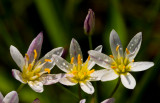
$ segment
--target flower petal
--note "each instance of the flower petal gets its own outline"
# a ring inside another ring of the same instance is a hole
[[[71,86],[76,85],[78,83],[72,82],[72,80],[71,79],[64,77],[60,79],[59,82],[64,85]]]
[[[102,103],[114,103],[115,101],[115,99],[114,98],[111,98],[107,99],[101,102]]]
[[[96,81],[101,80],[102,76],[106,73],[107,70],[105,69],[101,69],[103,70],[99,70],[95,71],[91,74],[89,75],[91,76],[90,81]]]
[[[32,103],[40,103],[40,101],[37,97]]]
[[[101,81],[110,81],[115,79],[119,77],[120,76],[113,71],[115,70],[107,70],[103,73],[106,73],[102,76]]]
[[[92,82],[86,81],[86,83],[80,83],[80,86],[83,91],[89,94],[93,94],[94,92],[94,88],[91,83]]]
[[[100,66],[105,68],[109,69],[112,67],[110,67],[112,62],[113,62],[112,58],[111,58],[108,56],[104,54],[94,50],[92,50],[88,51],[88,52],[90,56],[90,59]]]
[[[14,77],[16,79],[22,83],[25,83],[23,80],[21,72],[15,69],[12,69],[12,74]]]
[[[53,49],[50,51],[43,57],[38,61],[36,65],[40,62],[42,63],[46,60],[44,59],[48,59],[52,61],[50,62],[46,62],[43,66],[41,70],[43,71],[45,68],[50,68],[50,70],[54,67],[55,63],[54,64],[53,57],[52,58],[53,54],[56,55],[61,56],[63,52],[64,49],[62,47],[58,47],[58,48]]]
[[[66,60],[59,56],[55,55],[53,55],[53,60],[58,67],[63,71],[65,72],[69,72],[72,67],[72,65],[66,61]]]
[[[91,60],[88,62],[88,69],[90,70],[95,64],[95,62]],[[99,45],[99,46],[95,48],[95,51],[101,52],[102,50],[102,45]],[[87,59],[85,63],[89,60]]]
[[[3,96],[1,92],[0,93],[0,103],[2,103],[4,97]]]
[[[133,76],[129,73],[125,74],[127,75],[122,75],[124,74],[120,75],[122,83],[126,88],[130,89],[134,89],[136,85],[136,82]]]
[[[77,41],[73,38],[70,45],[70,58],[74,57],[73,63],[76,64],[77,64],[78,58],[79,53],[80,54],[82,63],[83,61],[83,57],[81,49]]]
[[[140,48],[142,40],[142,32],[140,32],[136,34],[131,40],[127,47],[127,48],[129,52],[129,53],[128,55],[126,51],[125,50],[125,55],[128,56],[129,60],[132,61],[134,59],[138,52]]]
[[[154,63],[152,62],[133,62],[135,63],[131,63],[131,71],[135,71],[133,72],[139,71],[143,71],[148,69],[154,65]]]
[[[79,103],[85,103],[86,101],[86,99],[82,99],[82,101],[81,99]]]
[[[119,37],[116,31],[114,30],[112,30],[110,34],[110,45],[112,52],[113,56],[116,58],[118,55],[118,51],[116,50],[118,45],[119,47],[119,53],[122,58],[123,56],[123,48]]]
[[[7,94],[4,98],[2,103],[19,103],[19,100],[18,95],[16,91],[11,91],[11,92]]]
[[[39,81],[43,83],[43,85],[49,85],[57,83],[63,76],[61,75],[63,74],[43,74],[39,79]]]
[[[29,86],[36,92],[40,92],[39,93],[43,92],[43,84],[41,82],[37,81],[30,81],[28,82]]]
[[[21,70],[22,72],[23,68],[24,64],[25,66],[25,61],[22,55],[17,48],[11,45],[10,48],[10,53],[13,59],[19,67]]]
[[[43,33],[41,32],[37,35],[36,39],[35,37],[34,39],[31,43],[28,49],[27,53],[29,57],[29,63],[31,63],[33,61],[34,57],[34,50],[38,51],[37,52],[37,56],[36,60],[38,60],[39,56],[40,56],[42,44],[43,42]]]

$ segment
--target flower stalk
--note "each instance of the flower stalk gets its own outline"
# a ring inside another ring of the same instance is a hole
[[[17,91],[18,94],[21,90],[21,89],[26,85],[22,83],[21,84],[18,88]]]

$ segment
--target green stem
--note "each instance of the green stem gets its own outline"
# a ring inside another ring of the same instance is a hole
[[[18,94],[22,88],[23,88],[25,84],[21,83],[22,84],[18,87],[17,92]]]
[[[117,90],[120,84],[120,77],[119,77],[116,85],[113,91],[110,96],[110,97],[114,97],[113,96]]]
[[[73,93],[69,90],[63,86],[59,84],[57,85],[62,88],[62,89],[76,98],[79,99],[77,95]]]
[[[82,99],[81,92],[81,88],[79,83],[78,87],[78,91],[79,99],[80,101]]]
[[[89,46],[90,50],[94,49],[92,47],[92,38],[90,34],[88,37],[89,42]]]

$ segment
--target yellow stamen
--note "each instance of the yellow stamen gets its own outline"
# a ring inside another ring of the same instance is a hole
[[[73,64],[74,58],[73,56],[71,59],[70,65],[71,64]]]
[[[114,66],[111,66],[112,69],[116,69],[118,67]]]
[[[76,75],[77,71],[72,71],[73,74]]]
[[[114,56],[112,55],[108,55],[112,58],[114,58]]]
[[[46,68],[43,70],[48,72],[48,74],[50,74],[50,69],[48,68]]]
[[[131,61],[134,62],[134,59]]]
[[[34,59],[38,58],[37,57],[37,52],[35,48],[34,50]]]
[[[38,73],[35,74],[39,77],[40,77],[40,74]]]
[[[29,61],[29,57],[28,54],[25,54],[27,61]]]
[[[88,62],[90,60],[90,56],[88,56]]]
[[[45,62],[53,62],[49,59],[45,59]]]
[[[86,72],[84,72],[84,77],[86,74]]]
[[[78,64],[82,64],[81,59],[81,57],[79,53],[78,55]]]
[[[131,53],[129,51],[126,47],[126,53],[129,54]]]
[[[27,69],[30,70],[31,69],[31,65],[30,63]]]
[[[116,50],[117,52],[120,46],[119,44],[116,48]]]
[[[125,69],[125,66],[123,66],[123,69]]]
[[[93,69],[89,71],[89,74],[93,73],[95,70]]]

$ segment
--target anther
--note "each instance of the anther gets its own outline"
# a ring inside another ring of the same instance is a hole
[[[134,59],[131,61],[134,62]]]
[[[73,56],[71,59],[70,65],[71,64],[73,64],[74,58]]]
[[[112,58],[114,58],[114,56],[112,55],[108,55]]]
[[[81,57],[79,53],[78,56],[78,64],[81,64]]]
[[[116,48],[116,50],[117,52],[120,46],[119,44]]]
[[[129,54],[131,53],[129,51],[126,47],[126,53]]]
[[[46,68],[43,70],[48,72],[48,74],[50,74],[50,69],[48,68]]]
[[[30,70],[31,69],[31,65],[30,63],[27,69]]]
[[[89,74],[93,73],[95,70],[93,69],[89,71]]]
[[[118,67],[114,66],[111,66],[112,69],[116,69]]]
[[[37,52],[35,48],[34,50],[34,59],[38,58],[37,57]]]
[[[38,73],[35,74],[39,77],[40,77],[40,74]]]
[[[45,59],[45,62],[53,62],[49,59]]]
[[[123,66],[123,69],[125,69],[125,66]]]
[[[29,61],[29,57],[28,54],[25,54],[27,61]]]
[[[90,60],[90,56],[88,56],[88,62]]]

